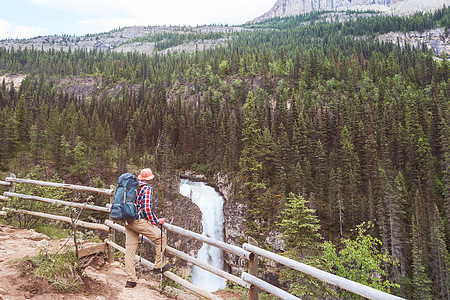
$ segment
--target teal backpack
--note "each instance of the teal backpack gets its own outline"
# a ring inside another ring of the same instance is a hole
[[[139,182],[133,174],[129,173],[124,173],[119,177],[114,200],[110,210],[110,218],[114,220],[131,220],[138,219],[138,213],[136,199],[138,194],[139,188]]]

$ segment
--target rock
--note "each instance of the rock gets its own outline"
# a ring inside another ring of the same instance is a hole
[[[214,177],[214,181],[218,189],[225,199],[231,199],[233,190],[233,186],[229,179],[227,174],[225,174],[217,173]]]
[[[246,241],[244,217],[247,208],[245,204],[233,201],[234,196],[233,193],[234,187],[228,175],[219,173],[214,176],[214,181],[217,189],[222,193],[224,200],[223,208],[224,218],[224,242],[233,245],[241,247],[243,241]],[[224,251],[224,258],[227,265],[233,274],[239,274],[248,262],[236,255],[234,255]]]
[[[0,76],[0,81],[1,83],[4,79],[6,84],[8,90],[13,82],[15,90],[17,90],[20,88],[22,81],[28,76],[24,74],[7,74],[3,76]],[[1,229],[0,227],[0,231],[2,231]]]
[[[399,43],[400,47],[404,47],[404,44],[407,43],[416,48],[420,48],[424,43],[428,49],[431,49],[436,57],[440,57],[442,53],[447,54],[445,55],[450,56],[450,36],[446,36],[444,28],[434,28],[436,29],[427,30],[423,32],[418,32],[414,31],[408,32],[391,32],[384,34],[378,36],[378,40],[385,42]]]
[[[103,256],[99,256],[97,260],[97,264],[101,267],[103,267],[105,264],[105,258]]]
[[[9,225],[5,225],[7,226],[4,226],[2,231],[7,234],[9,234],[15,231],[15,228]]]
[[[0,295],[6,295],[7,294],[6,290],[5,290],[2,288],[0,288]]]
[[[27,239],[35,241],[48,240],[50,240],[50,238],[44,234],[33,231],[32,230],[30,235]]]
[[[112,267],[119,268],[123,267],[122,266],[121,263],[117,261],[115,261],[109,265]]]
[[[202,214],[198,206],[188,198],[179,193],[180,187],[179,177],[174,174],[159,175],[167,177],[163,180],[153,183],[153,187],[155,191],[154,211],[155,210],[157,216],[164,216],[170,224],[198,233],[202,233],[203,229],[201,221],[202,217]],[[203,246],[202,242],[169,232],[167,234],[169,240],[169,244],[177,245],[177,249],[185,253],[187,253],[194,250],[196,252]],[[172,264],[178,264],[178,259],[182,265],[184,261],[175,257],[174,256]],[[160,197],[161,193],[165,193],[164,198]],[[163,186],[162,182],[166,182]]]
[[[195,181],[196,180],[201,181],[205,181],[207,180],[206,176],[202,174],[198,174],[192,171],[188,170],[187,170],[183,172],[180,172],[180,176],[183,178],[187,178]]]
[[[271,232],[270,232],[266,238],[265,241],[265,243],[272,246],[274,252],[284,252],[286,247],[285,242],[282,238],[282,237],[281,233]]]
[[[198,300],[199,298],[193,295],[180,290],[172,287],[170,286],[166,286],[163,291],[168,295],[177,299],[184,300]]]

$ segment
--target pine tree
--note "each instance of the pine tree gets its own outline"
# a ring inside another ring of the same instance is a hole
[[[30,128],[30,133],[29,131],[30,136],[30,140],[31,150],[33,156],[33,160],[36,165],[38,162],[40,153],[39,152],[40,149],[43,149],[43,144],[41,141],[40,135],[38,131],[38,128],[36,124],[33,124]]]
[[[379,208],[380,214],[379,220],[383,238],[383,244],[390,253],[392,257],[393,263],[392,267],[394,275],[394,280],[396,280],[398,276],[406,276],[406,261],[404,245],[403,241],[405,240],[406,232],[406,210],[407,198],[406,184],[402,173],[400,171],[394,179],[392,174],[391,176],[389,171],[381,170],[384,183],[384,196],[381,202],[382,207]]]
[[[16,119],[12,111],[7,107],[0,111],[0,170],[6,170],[10,159],[16,156],[19,144],[18,131],[17,126]]]
[[[297,89],[298,87],[299,81],[302,70],[301,69],[301,64],[300,53],[298,49],[299,48],[296,48],[295,53],[294,63],[293,70],[293,77],[292,79],[296,87]]]
[[[441,125],[442,129],[442,133],[440,138],[442,146],[442,153],[443,151],[441,162],[443,176],[442,180],[443,184],[444,204],[444,211],[447,222],[446,226],[447,230],[446,229],[447,234],[446,239],[450,241],[450,125],[444,120],[448,120],[448,118],[442,118]],[[450,108],[447,112],[443,112],[444,115],[448,115],[450,112]]]
[[[346,208],[344,202],[343,187],[343,183],[342,179],[343,175],[342,176],[342,171],[338,166],[337,170],[336,179],[336,201],[338,212],[339,227],[340,231],[340,236],[343,236],[343,228],[345,220],[345,212]]]
[[[277,146],[268,127],[264,127],[262,134],[259,138],[260,152],[261,156],[260,158],[262,165],[262,174],[266,183],[270,186],[277,183],[276,176],[272,176],[278,172],[276,172],[277,162],[276,154],[277,150]]]
[[[315,192],[320,202],[318,205],[321,207],[325,207],[326,196],[328,193],[327,177],[326,162],[326,156],[324,147],[320,139],[316,141],[317,143],[315,155],[316,175],[314,182],[316,182],[315,187]]]
[[[282,229],[284,239],[288,248],[294,253],[301,256],[302,253],[308,252],[316,246],[321,239],[321,236],[318,231],[320,230],[319,220],[315,214],[316,211],[307,207],[308,201],[306,201],[304,197],[300,195],[294,195],[293,193],[289,193],[285,210],[281,212],[281,221],[279,225]]]
[[[342,163],[341,167],[342,171],[342,176],[344,191],[344,205],[346,208],[346,218],[349,222],[350,227],[356,226],[358,213],[357,212],[357,207],[356,198],[358,197],[357,192],[358,180],[359,176],[358,172],[359,168],[359,160],[357,156],[352,142],[350,132],[345,125],[341,133],[341,151]]]
[[[432,273],[432,279],[434,290],[434,295],[439,295],[439,299],[450,299],[450,255],[446,245],[443,222],[442,222],[438,208],[436,204],[434,204],[433,218],[431,228],[431,242],[432,266],[433,264]]]
[[[16,118],[18,134],[18,138],[21,145],[21,147],[25,147],[25,145],[27,145],[29,138],[29,127],[28,123],[30,118],[29,118],[27,110],[26,105],[25,95],[22,94],[19,101],[16,113]]]
[[[77,136],[75,142],[75,146],[73,149],[73,160],[74,162],[70,169],[72,174],[76,176],[80,181],[86,178],[90,178],[90,163],[88,157],[89,157],[88,148],[87,144],[83,142],[80,136]]]
[[[309,265],[315,265],[320,262],[317,256],[320,252],[320,241],[323,239],[319,232],[320,228],[319,221],[314,209],[308,208],[308,201],[302,196],[288,193],[286,207],[280,214],[281,221],[278,224],[282,232],[283,239],[286,242],[287,250],[283,255],[296,260],[300,259],[304,261]],[[297,296],[307,295],[322,296],[329,293],[324,284],[314,278],[286,269],[281,272],[281,281],[289,283],[290,292]]]
[[[279,129],[279,137],[277,142],[278,162],[278,172],[280,180],[279,181],[282,187],[281,189],[282,193],[284,193],[291,190],[291,186],[289,180],[292,176],[293,172],[291,163],[294,156],[291,153],[291,148],[287,133],[282,122]],[[282,179],[284,176],[284,180]]]
[[[229,157],[229,162],[228,166],[229,170],[234,171],[236,171],[238,167],[240,147],[239,138],[239,132],[238,121],[234,112],[232,112],[230,116],[229,125],[229,130],[228,130],[230,135],[229,139],[226,145],[226,156]]]
[[[419,232],[419,225],[416,221],[415,217],[413,214],[411,229],[412,227],[411,241],[410,241],[412,249],[412,281],[411,283],[413,291],[413,299],[432,299],[431,290],[431,286],[432,282],[428,277],[426,273],[424,265],[423,248],[424,246],[421,240],[422,238]]]
[[[381,190],[378,185],[379,177],[378,163],[377,150],[377,146],[373,132],[370,128],[364,148],[365,148],[365,158],[364,162],[362,166],[363,168],[361,176],[363,181],[363,189],[365,189],[365,193],[367,202],[366,209],[366,215],[370,221],[375,221],[375,200],[377,197],[376,190]]]
[[[256,111],[255,98],[252,92],[249,92],[244,108],[245,121],[242,136],[243,148],[239,162],[240,170],[243,180],[243,187],[240,192],[240,196],[243,202],[247,204],[247,214],[245,222],[247,234],[259,240],[264,229],[261,225],[266,214],[265,209],[270,201],[267,197],[265,184],[261,180],[262,163],[257,159],[262,155],[259,153],[258,140],[261,130],[258,126],[258,121],[256,117]]]
[[[47,146],[50,154],[57,170],[61,167],[61,161],[62,157],[61,148],[61,138],[63,135],[63,125],[61,121],[61,117],[59,111],[56,109],[51,109],[49,115],[48,125],[48,129],[46,132],[46,139],[48,142]]]

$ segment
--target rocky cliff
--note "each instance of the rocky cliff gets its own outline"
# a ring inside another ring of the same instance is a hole
[[[277,17],[285,17],[317,11],[324,10],[345,10],[349,9],[356,10],[377,10],[387,12],[402,14],[409,14],[417,11],[432,10],[439,8],[446,4],[448,5],[448,0],[373,0],[278,0],[273,7],[273,8],[263,15],[253,20],[252,22],[258,22]]]
[[[198,206],[188,198],[179,194],[179,181],[178,177],[171,174],[159,174],[158,179],[151,184],[154,189],[153,209],[158,217],[165,217],[170,224],[198,233],[202,233],[203,229],[201,221],[202,214]],[[202,246],[202,242],[191,239],[172,232],[168,232],[169,245],[194,257]],[[190,266],[186,261],[170,256],[170,262],[177,265],[181,269],[187,269],[186,272],[190,272]]]
[[[377,39],[384,42],[389,42],[398,43],[402,47],[407,43],[414,47],[419,48],[425,45],[427,49],[431,49],[436,59],[440,58],[443,53],[448,57],[450,57],[450,36],[446,32],[445,28],[437,28],[435,29],[431,29],[424,32],[417,32],[413,31],[409,32],[391,32],[378,36]]]
[[[246,241],[244,218],[245,213],[247,209],[246,205],[235,200],[233,183],[227,174],[221,174],[219,173],[214,176],[214,183],[217,189],[222,193],[224,200],[223,210],[224,218],[224,241],[229,244],[240,246]],[[224,252],[224,258],[226,263],[231,270],[232,274],[236,274],[238,270],[246,266],[247,264],[246,260],[234,255]]]

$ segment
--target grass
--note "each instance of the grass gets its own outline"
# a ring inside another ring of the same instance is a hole
[[[56,240],[63,239],[69,237],[71,234],[71,230],[67,229],[63,229],[54,225],[44,224],[35,229],[38,232],[44,234],[51,238],[51,239]]]
[[[79,261],[75,256],[74,252],[70,251],[60,254],[55,255],[46,253],[43,250],[39,255],[34,257],[27,257],[16,261],[17,265],[24,261],[29,261],[32,265],[34,270],[32,272],[34,276],[48,281],[51,285],[53,290],[60,293],[71,292],[79,292],[83,285],[82,274]]]

